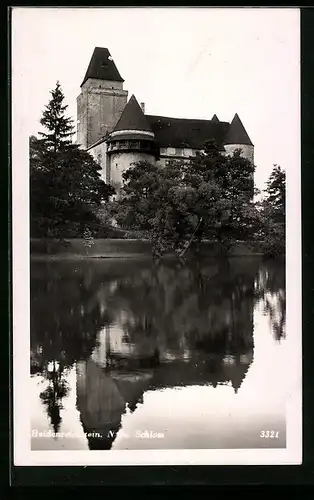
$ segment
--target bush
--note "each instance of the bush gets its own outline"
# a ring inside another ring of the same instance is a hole
[[[285,225],[281,223],[273,224],[264,235],[263,240],[261,243],[262,250],[265,256],[271,258],[275,258],[285,254]]]

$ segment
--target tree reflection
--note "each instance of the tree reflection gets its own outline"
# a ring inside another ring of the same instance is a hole
[[[53,361],[47,370],[46,377],[49,382],[48,387],[40,394],[40,398],[46,408],[47,414],[50,420],[52,426],[55,433],[59,431],[61,420],[60,411],[63,407],[62,400],[68,393],[69,388],[66,380],[64,377],[63,368],[54,361]]]
[[[285,338],[286,334],[286,293],[285,272],[285,268],[282,261],[272,261],[265,262],[260,268],[256,284],[256,301],[262,301],[264,313],[269,317],[272,331],[275,339],[278,341]]]
[[[97,333],[101,327],[109,321],[108,311],[101,309],[97,296],[101,278],[94,271],[92,267],[85,267],[79,270],[72,266],[53,264],[36,265],[32,272],[31,291],[31,374],[40,373],[48,382],[48,387],[40,395],[40,399],[46,408],[47,414],[55,432],[59,429],[61,422],[60,412],[63,398],[67,395],[69,389],[66,380],[66,369],[70,367],[77,361],[81,359],[87,359],[91,354],[95,346]]]
[[[107,310],[101,309],[97,294],[101,282],[101,278],[92,267],[78,269],[74,267],[67,269],[65,265],[49,264],[32,275],[31,290],[31,343],[33,372],[43,372],[49,362],[56,360],[64,367],[71,367],[77,360],[84,359],[90,356],[95,346],[97,333],[102,326],[111,320]]]
[[[252,348],[254,280],[258,267],[253,261],[250,266],[235,261],[219,263],[214,261],[201,264],[195,263],[182,267],[169,264],[155,265],[148,269],[142,269],[132,276],[118,280],[110,299],[110,309],[116,321],[120,323],[126,339],[136,347],[138,353],[156,349],[165,350],[182,353],[187,349],[204,351],[210,353],[234,354]],[[123,318],[119,317],[121,309],[125,312]]]

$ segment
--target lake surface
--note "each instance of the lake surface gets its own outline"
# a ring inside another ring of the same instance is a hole
[[[258,258],[240,257],[224,261],[212,260],[183,264],[173,261],[155,263],[149,260],[95,259],[77,261],[31,262],[31,445],[33,450],[84,450],[244,448],[284,448],[286,444],[286,407],[289,364],[286,333],[285,264],[280,261],[263,262]]]

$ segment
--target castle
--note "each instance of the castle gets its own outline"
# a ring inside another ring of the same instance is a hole
[[[188,159],[196,155],[196,151],[202,151],[207,140],[214,140],[222,153],[227,155],[232,154],[234,150],[241,149],[244,157],[254,163],[254,147],[237,113],[231,122],[221,122],[215,113],[211,120],[174,118],[170,117],[149,115],[145,113],[144,102],[139,105],[134,95],[128,100],[128,91],[123,89],[123,80],[107,48],[96,47],[94,51],[81,86],[81,92],[77,99],[77,142],[90,153],[101,167],[101,177],[115,188],[118,194],[122,184],[122,173],[129,168],[132,163],[140,161],[146,161],[166,166],[169,161],[176,159]]]

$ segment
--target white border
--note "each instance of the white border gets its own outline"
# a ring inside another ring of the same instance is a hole
[[[13,403],[14,465],[155,465],[273,465],[298,465],[302,463],[302,341],[301,294],[301,186],[300,163],[300,132],[298,137],[299,153],[294,170],[287,172],[287,238],[286,245],[287,319],[287,336],[295,338],[295,343],[291,344],[291,392],[288,399],[286,419],[287,429],[287,449],[182,450],[84,451],[30,451],[30,411],[27,394],[29,377],[30,328],[29,259],[29,203],[28,138],[24,132],[22,113],[15,106],[15,95],[22,90],[15,86],[14,72],[19,70],[14,67],[14,41],[12,41],[12,73],[13,77],[12,88],[12,213],[13,279]],[[296,112],[300,120],[300,101]]]

